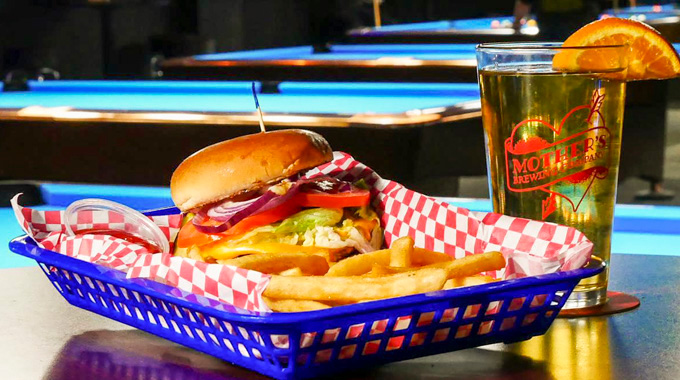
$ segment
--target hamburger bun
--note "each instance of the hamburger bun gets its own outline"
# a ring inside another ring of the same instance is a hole
[[[212,145],[202,149],[185,159],[174,171],[171,181],[171,195],[174,203],[180,210],[185,211],[258,189],[267,184],[276,182],[300,172],[328,162],[332,159],[332,150],[327,141],[319,134],[304,130],[290,129],[246,135]]]

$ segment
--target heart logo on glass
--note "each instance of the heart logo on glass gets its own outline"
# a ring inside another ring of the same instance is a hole
[[[566,201],[574,212],[578,210],[595,181],[605,179],[609,173],[610,160],[609,147],[611,134],[600,111],[606,95],[600,90],[595,90],[589,104],[575,107],[564,116],[557,126],[540,119],[527,119],[515,125],[510,136],[505,142],[506,183],[509,190],[515,192],[525,192],[540,191],[549,195],[542,201],[542,219],[544,220],[557,209],[560,198]],[[570,134],[563,134],[563,131],[570,131]]]

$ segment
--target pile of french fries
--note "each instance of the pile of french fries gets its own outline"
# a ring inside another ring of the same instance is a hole
[[[481,272],[494,271],[505,267],[505,260],[500,252],[488,252],[455,259],[446,254],[414,247],[414,241],[409,237],[403,237],[394,241],[390,248],[352,256],[336,262],[330,260],[331,256],[324,253],[317,254],[303,253],[259,253],[218,261],[222,264],[231,265],[273,275],[263,294],[265,301],[272,310],[278,312],[297,312],[324,309],[336,306],[409,295],[458,287],[476,285],[495,281],[492,277],[480,275]]]

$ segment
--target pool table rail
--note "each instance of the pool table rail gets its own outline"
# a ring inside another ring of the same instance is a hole
[[[427,30],[417,31],[413,30],[399,31],[381,31],[369,28],[358,29],[350,30],[347,37],[350,42],[366,44],[375,43],[389,43],[410,44],[433,43],[449,43],[453,41],[464,43],[469,42],[475,43],[490,42],[502,42],[535,41],[539,36],[537,27],[530,30],[522,30],[518,32],[511,28],[458,30],[456,29],[434,30]]]
[[[346,34],[346,41],[354,43],[425,43],[470,42],[478,43],[483,42],[499,42],[532,41],[538,39],[540,31],[539,27],[525,25],[518,31],[511,27],[504,26],[498,27],[493,27],[493,22],[499,22],[510,23],[515,20],[513,16],[505,16],[501,17],[495,17],[472,19],[443,20],[414,23],[387,25],[379,27],[362,27],[349,30]]]
[[[255,126],[259,125],[259,119],[256,112],[249,113],[193,112],[153,112],[117,111],[90,109],[79,109],[59,107],[42,107],[33,106],[20,109],[0,109],[0,121],[49,121],[81,123],[106,122],[149,124],[180,122],[184,124],[213,125],[232,125]],[[389,129],[409,127],[417,127],[438,122],[447,122],[481,117],[481,101],[469,101],[450,106],[410,110],[397,114],[371,114],[367,113],[351,114],[308,114],[266,113],[263,118],[267,126],[285,127],[294,122],[296,126],[321,127],[377,127]]]
[[[191,57],[173,58],[165,61],[160,65],[165,79],[178,80],[215,80],[215,78],[230,78],[230,80],[255,80],[267,82],[288,81],[365,81],[369,82],[380,81],[407,82],[441,82],[441,77],[447,77],[449,82],[459,82],[476,83],[476,59],[427,60],[410,57],[387,57],[377,59],[343,59],[333,60],[300,58],[302,59],[261,59],[247,60],[235,59],[213,60],[202,60]]]

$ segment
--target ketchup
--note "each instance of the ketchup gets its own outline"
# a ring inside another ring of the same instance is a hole
[[[155,244],[145,239],[133,234],[121,230],[105,229],[92,228],[90,229],[85,229],[79,230],[74,233],[77,235],[83,235],[87,234],[100,235],[106,235],[121,239],[134,244],[142,246],[150,252],[162,252],[161,248]]]

